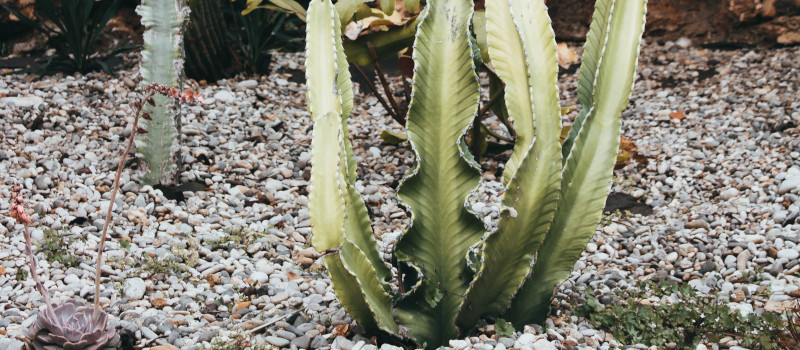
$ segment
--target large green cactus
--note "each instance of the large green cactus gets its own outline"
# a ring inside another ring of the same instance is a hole
[[[478,108],[478,85],[469,28],[473,5],[470,0],[429,0],[419,19],[413,54],[416,70],[407,126],[410,143],[417,158],[397,193],[411,215],[412,224],[398,242],[395,253],[398,260],[416,270],[419,279],[397,282],[412,289],[391,297],[392,276],[377,249],[364,202],[353,186],[357,178],[346,121],[352,107],[352,86],[342,45],[338,14],[330,0],[313,0],[308,10],[307,65],[309,110],[314,121],[310,205],[314,249],[328,252],[325,258],[335,292],[346,309],[369,331],[401,332],[427,348],[447,344],[449,339],[470,333],[485,315],[504,315],[518,327],[546,319],[555,287],[566,278],[597,226],[610,185],[619,144],[620,116],[630,97],[646,11],[646,0],[598,0],[586,47],[580,76],[579,93],[582,110],[563,149],[559,142],[561,126],[558,95],[556,45],[543,0],[486,0],[486,49],[496,73],[506,86],[505,104],[519,137],[502,179],[506,189],[497,230],[487,233],[479,219],[469,211],[465,201],[481,179],[479,170],[463,139]]]
[[[145,28],[141,67],[142,85],[147,85],[155,83],[171,87],[178,87],[179,75],[182,69],[181,49],[182,39],[181,31],[188,12],[180,0],[143,0],[137,11]],[[175,123],[173,119],[176,114],[170,99],[156,94],[154,98],[155,106],[145,106],[145,112],[149,113],[152,119],[144,122],[149,134],[141,142],[137,140],[138,150],[147,165],[149,172],[141,178],[147,184],[157,184],[161,182],[166,172],[172,170],[173,166],[171,147],[175,139]]]

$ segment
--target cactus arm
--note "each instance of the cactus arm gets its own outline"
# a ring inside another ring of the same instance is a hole
[[[565,280],[597,227],[611,183],[616,156],[619,146],[621,120],[620,115],[628,103],[633,84],[646,11],[646,0],[616,0],[605,46],[603,61],[597,74],[593,105],[575,141],[574,147],[566,163],[563,176],[561,194],[555,218],[541,248],[531,276],[525,283],[513,302],[506,319],[512,322],[518,329],[528,322],[542,323],[549,312],[550,302],[556,285]]]
[[[505,102],[510,118],[513,122],[517,137],[512,155],[505,167],[503,177],[503,184],[507,185],[525,153],[533,142],[534,135],[533,118],[533,110],[528,79],[529,75],[525,57],[525,53],[519,33],[513,22],[508,1],[486,1],[486,26],[488,46],[488,52],[496,73],[505,84]]]
[[[610,21],[614,6],[614,0],[597,0],[595,6],[592,23],[586,37],[579,75],[578,98],[582,108],[572,125],[562,148],[563,156],[563,160],[566,161],[581,127],[593,104],[596,78],[603,56],[604,51],[606,47],[607,33],[609,32]]]
[[[368,331],[373,332],[380,328],[395,332],[397,327],[392,318],[391,301],[388,296],[379,286],[377,278],[363,282],[355,276],[376,276],[369,273],[370,266],[363,253],[349,242],[345,242],[341,254],[335,254],[324,257],[324,261],[329,273],[334,291],[343,307]],[[373,308],[372,304],[382,306],[381,308]],[[345,265],[345,256],[350,257]],[[344,253],[346,246],[348,253]],[[350,266],[356,267],[356,269],[350,268]]]
[[[312,187],[309,196],[309,215],[313,231],[312,244],[315,249],[321,252],[340,247],[344,241],[345,217],[345,184],[340,170],[341,150],[339,146],[342,135],[338,117],[333,112],[317,117],[314,123],[312,141],[312,169],[310,182]]]
[[[476,112],[479,98],[477,77],[474,71],[469,32],[472,2],[468,0],[430,1],[423,10],[422,21],[417,31],[413,56],[416,69],[407,125],[409,140],[417,157],[414,166],[400,186],[398,196],[411,213],[412,224],[397,244],[397,257],[420,268],[424,277],[423,284],[413,295],[402,302],[398,314],[403,324],[410,328],[409,335],[420,343],[432,346],[444,345],[457,334],[454,324],[457,311],[472,274],[466,263],[468,248],[478,242],[484,231],[483,223],[465,208],[465,200],[480,180],[479,171],[472,166],[460,143]],[[418,293],[427,293],[424,297]]]
[[[331,251],[331,255],[325,258],[335,291],[343,305],[367,330],[374,331],[379,328],[391,332],[396,331],[392,310],[392,302],[382,283],[390,278],[390,271],[382,261],[370,226],[365,204],[351,183],[355,180],[355,163],[352,157],[352,147],[348,140],[346,116],[341,114],[348,102],[352,109],[352,87],[347,68],[346,57],[342,54],[340,28],[337,12],[329,0],[315,0],[310,3],[308,14],[307,52],[308,104],[313,122],[311,188],[309,202],[309,214],[312,225],[312,244],[317,251]]]
[[[517,134],[528,144],[520,144],[519,138],[514,150],[515,154],[521,154],[518,168],[514,168],[502,201],[504,206],[497,229],[486,238],[483,247],[481,267],[468,292],[457,322],[462,331],[472,329],[483,314],[503,312],[509,307],[513,296],[522,285],[530,270],[530,262],[544,239],[554,215],[558,201],[561,176],[561,155],[559,139],[560,117],[558,101],[556,44],[546,8],[542,1],[500,1],[490,1],[486,3],[490,26],[490,53],[499,76],[506,80],[507,104],[510,115],[522,129]],[[534,108],[536,112],[535,126],[531,112]],[[534,125],[537,136],[532,141]],[[531,72],[529,77],[518,72]]]
[[[180,31],[186,16],[179,1],[144,0],[137,9],[137,13],[142,17],[141,22],[146,28],[144,35],[144,48],[142,52],[141,73],[143,78],[142,84],[158,83],[166,86],[177,87],[178,83],[178,77],[182,64],[180,57],[181,37]],[[152,120],[143,122],[149,133],[138,143],[138,150],[147,165],[149,172],[141,178],[147,184],[158,184],[172,167],[171,149],[175,136],[173,116],[175,112],[170,99],[163,96],[158,95],[154,97],[155,106],[146,105],[144,111],[150,114]]]

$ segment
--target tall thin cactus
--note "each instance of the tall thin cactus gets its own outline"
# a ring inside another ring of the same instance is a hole
[[[183,25],[188,15],[188,10],[181,0],[143,0],[141,5],[137,8],[137,13],[142,17],[141,21],[146,29],[144,33],[144,46],[140,71],[143,77],[142,84],[144,86],[155,83],[169,87],[178,88],[179,77],[182,73],[183,63],[181,56],[182,34]],[[137,140],[138,150],[147,165],[149,172],[141,178],[147,184],[159,184],[167,173],[173,170],[173,161],[171,149],[176,136],[174,116],[177,112],[171,100],[165,96],[155,95],[153,105],[146,105],[145,110],[153,119],[144,123],[149,134],[141,141]]]

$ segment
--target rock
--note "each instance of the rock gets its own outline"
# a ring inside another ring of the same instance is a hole
[[[680,47],[685,49],[691,46],[692,44],[691,40],[685,37],[681,37],[674,43]]]
[[[557,349],[552,343],[545,339],[541,339],[532,344],[534,345],[531,347],[535,350],[557,350]]]
[[[707,260],[702,264],[700,270],[698,271],[702,274],[705,274],[716,270],[716,265],[713,261],[709,260]]]
[[[740,253],[739,254],[736,259],[736,266],[737,270],[742,271],[747,271],[747,263],[750,259],[751,258],[751,254],[749,250],[745,250]]]
[[[319,336],[314,337],[314,338],[309,346],[310,349],[317,349],[328,346],[328,342],[324,337],[317,335]]]
[[[235,102],[236,98],[235,94],[229,91],[225,90],[220,90],[214,94],[214,100],[224,103],[231,103]]]
[[[778,258],[782,258],[790,260],[798,259],[799,256],[800,258],[800,254],[797,250],[789,249],[782,249],[777,252],[777,256]]]
[[[146,289],[146,285],[144,281],[140,278],[131,278],[126,281],[126,285],[124,291],[124,295],[129,299],[134,300],[138,300],[142,299],[145,293]]]
[[[524,333],[526,334],[523,334],[518,338],[514,344],[514,346],[518,348],[527,347],[532,348],[534,343],[536,340],[536,336],[532,334],[528,333]]]
[[[353,342],[341,336],[337,336],[331,345],[331,349],[335,350],[337,349],[346,350],[350,350],[353,348],[354,344]]]
[[[249,80],[245,80],[238,83],[237,85],[237,89],[242,90],[251,90],[257,88],[258,84],[257,80],[250,79]]]
[[[800,186],[800,175],[794,175],[783,180],[779,186],[778,190],[778,194],[782,195],[794,190]]]
[[[27,95],[29,96],[24,96],[8,97],[0,98],[0,105],[13,105],[22,108],[30,108],[41,104],[44,100],[40,97],[33,95]]]
[[[280,348],[288,346],[290,344],[290,340],[289,340],[275,336],[269,336],[265,337],[266,341],[275,346]]]
[[[728,188],[720,193],[719,197],[723,200],[729,200],[739,195],[739,191],[735,188]]]
[[[311,339],[307,336],[306,335],[302,335],[302,336],[292,339],[290,342],[291,345],[295,346],[300,349],[307,349],[309,348],[311,343]]]
[[[672,252],[668,254],[665,259],[668,263],[673,263],[677,260],[679,256],[677,252]]]
[[[710,226],[709,223],[704,220],[695,220],[688,222],[684,223],[684,228],[689,229],[703,229],[710,230]]]

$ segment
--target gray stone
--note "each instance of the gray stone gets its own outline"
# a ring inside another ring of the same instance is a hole
[[[331,345],[332,350],[333,349],[350,350],[353,348],[354,344],[353,342],[341,336],[337,336]]]
[[[134,300],[138,300],[142,299],[145,293],[146,289],[146,285],[144,281],[140,278],[131,278],[126,281],[126,283],[124,291],[124,295],[129,299]]]
[[[319,335],[312,340],[310,345],[310,349],[317,349],[328,346],[328,341],[323,337]]]
[[[290,340],[285,339],[277,336],[266,336],[266,341],[275,346],[280,347],[286,347],[290,344]]]
[[[292,339],[290,343],[300,349],[307,349],[310,347],[311,341],[310,337],[306,336],[307,335],[303,335]]]

